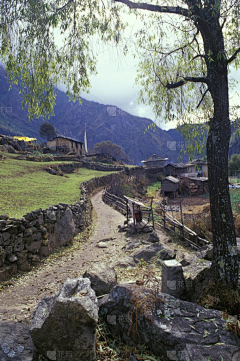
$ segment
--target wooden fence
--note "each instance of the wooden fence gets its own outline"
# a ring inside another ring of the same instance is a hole
[[[102,196],[103,201],[107,204],[112,206],[121,213],[125,215],[126,215],[127,211],[126,205],[126,201],[123,199],[116,196],[115,195],[110,193],[105,190],[104,189]]]
[[[154,211],[155,222],[155,226],[158,226],[163,228],[179,236],[193,247],[193,248],[198,249],[203,245],[210,244],[210,242],[206,240],[201,237],[194,231],[189,228],[183,224],[182,208],[180,203],[180,205],[181,222],[175,218],[170,213],[166,211],[164,206],[160,204],[160,208],[159,207],[158,211],[160,210],[160,214],[155,212]]]
[[[160,214],[154,211],[153,216],[154,214],[154,219],[155,227],[159,227],[171,232],[178,236],[187,242],[191,246],[196,249],[199,249],[203,245],[210,244],[210,242],[202,238],[194,231],[189,228],[183,224],[182,208],[180,204],[181,222],[175,218],[170,213],[166,211],[165,207],[163,205],[157,210],[160,210]],[[103,193],[102,198],[105,203],[111,205],[122,214],[127,215],[126,201],[125,200],[114,195],[110,193],[105,190]]]

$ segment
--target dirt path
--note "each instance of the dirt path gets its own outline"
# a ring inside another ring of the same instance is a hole
[[[56,255],[50,256],[41,266],[18,279],[13,281],[7,288],[3,288],[0,294],[0,321],[23,321],[30,320],[33,311],[40,300],[46,296],[50,296],[58,291],[67,278],[73,278],[81,276],[91,263],[104,261],[109,264],[115,262],[118,258],[122,248],[126,243],[125,233],[118,233],[118,225],[122,225],[125,219],[124,216],[103,203],[101,199],[102,192],[99,192],[91,198],[94,209],[94,229],[89,238],[83,239],[79,242],[77,236],[75,242],[78,242],[77,246],[67,250],[66,254],[60,256]],[[106,241],[98,244],[102,240]]]

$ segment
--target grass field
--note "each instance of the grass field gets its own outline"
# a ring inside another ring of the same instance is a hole
[[[80,196],[80,192],[79,187],[81,183],[95,177],[104,176],[113,172],[104,172],[91,170],[84,168],[79,168],[76,172],[62,176],[52,175],[46,171],[50,164],[47,162],[33,162],[21,160],[17,160],[15,155],[6,153],[6,160],[0,161],[0,214],[7,214],[11,217],[21,217],[30,211],[40,208],[44,209],[59,203],[74,203],[78,201]],[[51,165],[60,163],[61,162],[51,162]]]
[[[148,186],[147,191],[147,197],[155,197],[157,192],[160,190],[161,186],[161,182],[159,181],[154,183],[150,186]]]

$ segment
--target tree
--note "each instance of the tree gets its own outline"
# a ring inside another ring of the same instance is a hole
[[[229,162],[229,171],[230,175],[239,175],[240,173],[240,154],[232,154],[231,158]]]
[[[39,132],[40,136],[45,139],[48,140],[56,136],[57,134],[54,126],[47,122],[45,122],[41,124]]]
[[[214,257],[212,264],[212,277],[236,289],[238,281],[238,264],[235,231],[228,186],[228,153],[230,134],[228,81],[228,68],[231,63],[239,67],[240,39],[239,15],[240,11],[239,0],[165,0],[164,6],[159,5],[157,0],[155,4],[136,2],[128,0],[115,0],[108,9],[104,1],[88,0],[17,0],[2,0],[0,7],[0,56],[5,63],[10,80],[16,83],[21,79],[20,85],[23,96],[23,105],[27,103],[30,117],[52,113],[55,99],[54,86],[60,79],[67,84],[69,94],[79,98],[80,92],[89,88],[89,74],[95,72],[95,58],[90,48],[89,37],[97,33],[106,41],[114,39],[118,43],[123,27],[118,6],[120,2],[141,17],[142,28],[136,35],[138,51],[142,58],[138,71],[138,80],[143,87],[140,96],[142,100],[153,105],[156,115],[171,119],[179,113],[183,119],[193,120],[192,112],[198,110],[198,114],[208,121],[207,157],[209,168],[209,184],[210,204],[213,235]],[[58,30],[62,35],[61,45],[57,46],[55,42],[55,35]]]
[[[210,205],[213,237],[213,248],[212,276],[218,281],[231,286],[236,290],[238,282],[238,264],[235,231],[229,192],[228,175],[228,154],[230,134],[228,79],[228,67],[232,63],[239,67],[240,39],[240,26],[239,22],[240,8],[239,0],[166,0],[163,7],[158,2],[154,4],[137,2],[126,0],[115,0],[115,2],[124,4],[132,11],[141,16],[143,27],[137,35],[139,52],[143,59],[140,65],[138,79],[143,87],[140,95],[143,101],[152,103],[158,116],[163,115],[171,119],[178,113],[192,121],[192,112],[200,110],[203,118],[208,119],[207,157],[208,163]]]
[[[104,142],[97,143],[94,145],[93,152],[97,153],[101,153],[107,156],[115,158],[117,160],[123,161],[124,162],[128,162],[130,161],[128,156],[127,155],[124,151],[122,147],[110,141],[102,141]]]
[[[114,38],[118,42],[121,27],[119,27],[120,21],[113,25],[113,19],[118,17],[115,9],[107,9],[105,4],[96,0],[7,0],[1,0],[0,5],[0,57],[4,64],[10,81],[18,85],[23,98],[22,105],[28,107],[28,114],[30,119],[41,116],[46,117],[52,115],[55,103],[55,86],[61,81],[67,86],[69,98],[80,101],[80,92],[88,90],[90,86],[89,75],[96,73],[96,58],[91,47],[90,36],[99,33],[102,40]]]

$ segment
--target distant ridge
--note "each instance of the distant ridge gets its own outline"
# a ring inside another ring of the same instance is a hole
[[[169,161],[176,162],[179,155],[179,150],[169,146],[175,138],[179,140],[179,134],[175,129],[172,137],[171,131],[165,131],[158,127],[147,130],[148,126],[153,123],[150,119],[138,117],[130,114],[113,105],[105,105],[83,99],[81,105],[77,102],[69,102],[68,96],[60,90],[56,89],[56,98],[55,115],[48,120],[56,129],[59,134],[67,136],[83,142],[84,138],[85,122],[87,130],[88,148],[92,149],[95,143],[108,140],[122,146],[124,150],[134,164],[141,165],[141,161],[154,154],[169,158]],[[21,108],[21,96],[18,92],[18,88],[15,84],[10,91],[3,67],[0,67],[0,133],[8,135],[25,135],[31,137],[35,137],[41,142],[39,131],[40,126],[44,120],[40,119],[29,122],[27,115],[27,110]]]

